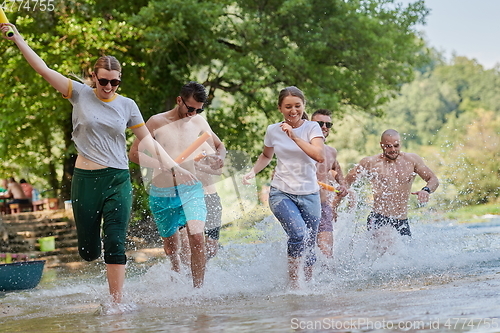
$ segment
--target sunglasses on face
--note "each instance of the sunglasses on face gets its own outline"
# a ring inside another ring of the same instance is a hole
[[[382,144],[382,147],[389,149],[390,148],[398,148],[401,146],[398,144],[393,144],[395,145],[389,144]]]
[[[326,125],[326,126],[329,130],[332,126],[333,124],[334,123],[330,122],[317,121],[317,122],[321,128],[322,127],[324,126],[322,125]]]
[[[121,81],[122,80],[116,79],[109,80],[107,79],[101,79],[97,78],[98,81],[101,86],[107,86],[109,82],[111,85],[112,86],[116,86],[120,85]]]
[[[188,113],[196,112],[198,114],[202,113],[204,110],[203,108],[199,109],[197,109],[193,107],[188,106],[185,102],[183,98],[181,96],[181,99],[183,102],[188,111]]]

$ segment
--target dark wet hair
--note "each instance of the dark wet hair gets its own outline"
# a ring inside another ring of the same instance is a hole
[[[180,92],[180,96],[184,99],[189,99],[187,98],[193,97],[195,101],[202,103],[206,103],[206,102],[208,98],[205,87],[201,84],[193,81],[189,82],[183,86]]]
[[[330,110],[326,109],[319,109],[317,110],[312,114],[311,119],[316,115],[319,114],[327,116],[331,116],[332,112]]]
[[[298,97],[302,100],[304,104],[306,103],[304,94],[301,90],[294,86],[290,86],[281,90],[279,95],[278,102],[278,106],[282,106],[281,105],[285,97],[289,96],[293,96]]]

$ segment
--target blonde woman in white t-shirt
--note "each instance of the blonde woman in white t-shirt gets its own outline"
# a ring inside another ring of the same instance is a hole
[[[278,101],[278,109],[283,115],[284,121],[268,126],[264,140],[264,148],[250,172],[243,177],[243,182],[247,185],[249,179],[253,178],[270,163],[275,154],[277,158],[277,165],[274,171],[269,196],[270,209],[281,224],[288,236],[287,248],[288,258],[288,267],[290,287],[297,290],[300,286],[299,273],[303,257],[305,277],[308,282],[312,276],[312,266],[316,260],[314,251],[321,212],[319,189],[316,176],[316,163],[324,161],[324,139],[321,129],[317,123],[303,119],[305,108],[305,97],[301,90],[292,86],[281,90]]]

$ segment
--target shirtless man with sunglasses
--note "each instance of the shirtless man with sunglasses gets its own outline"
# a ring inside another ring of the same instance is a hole
[[[430,195],[439,187],[439,180],[430,168],[426,165],[421,157],[413,153],[400,152],[401,142],[399,133],[391,128],[382,133],[380,144],[383,153],[364,158],[346,175],[346,181],[349,186],[364,177],[371,182],[373,197],[373,207],[367,221],[368,230],[373,230],[375,236],[380,228],[384,226],[392,226],[402,235],[411,236],[407,216],[410,193],[417,196],[420,204],[428,202]],[[428,183],[420,190],[411,193],[411,187],[417,174]]]
[[[337,150],[325,144],[324,148],[325,156],[325,160],[321,163],[316,164],[317,169],[316,174],[318,181],[328,184],[330,180],[334,180],[339,184],[336,194],[324,189],[320,189],[321,209],[321,219],[318,229],[317,244],[322,253],[328,258],[333,257],[333,224],[337,219],[337,214],[336,210],[338,205],[334,204],[340,202],[337,198],[342,198],[348,194],[343,174],[337,159]],[[331,111],[326,109],[318,109],[311,115],[311,120],[317,122],[321,128],[326,140],[332,127]]]
[[[163,241],[164,250],[172,265],[172,269],[179,273],[181,269],[181,241],[179,228],[186,227],[188,241],[190,249],[190,263],[193,286],[199,288],[203,285],[205,273],[206,261],[204,230],[207,212],[205,201],[203,183],[197,179],[194,183],[185,183],[179,178],[180,174],[174,170],[165,172],[161,165],[163,163],[143,153],[139,147],[139,140],[135,140],[130,149],[129,156],[131,161],[145,167],[153,168],[154,172],[152,177],[149,201],[151,210],[160,235]],[[145,124],[155,139],[170,156],[177,157],[184,151],[205,131],[212,135],[206,142],[215,153],[210,156],[209,167],[215,170],[222,168],[225,155],[225,148],[221,141],[212,131],[207,121],[199,114],[204,111],[203,107],[208,97],[204,86],[196,82],[189,82],[182,87],[174,108],[168,111],[154,115]],[[193,158],[189,157],[181,163],[183,169],[195,174],[195,164]]]

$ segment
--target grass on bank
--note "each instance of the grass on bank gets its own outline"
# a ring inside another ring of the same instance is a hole
[[[251,243],[260,242],[263,232],[255,227],[256,223],[273,214],[267,206],[257,205],[253,210],[228,224],[223,225],[220,234],[220,241],[223,245],[238,240],[238,242]],[[500,219],[500,203],[487,204],[470,206],[464,206],[455,210],[435,215],[437,221],[443,218],[457,221],[463,223],[473,223],[489,221],[489,218],[483,217],[489,215],[498,215]]]
[[[272,214],[268,206],[258,205],[250,211],[250,212],[235,220],[222,226],[220,234],[220,241],[223,245],[237,240],[246,243],[251,243],[260,242],[263,232],[255,227],[255,224],[261,221]]]
[[[491,203],[487,204],[470,206],[464,206],[452,211],[445,213],[446,218],[463,222],[479,222],[485,220],[489,220],[483,216],[492,215],[498,215],[500,218],[500,203]]]

